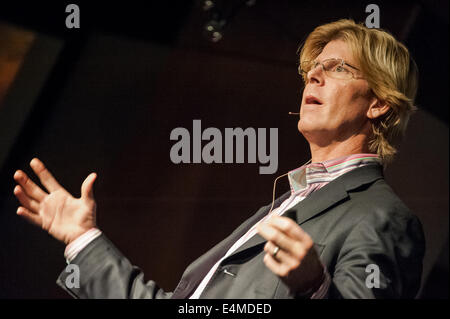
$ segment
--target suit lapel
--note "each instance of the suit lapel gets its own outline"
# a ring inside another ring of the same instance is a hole
[[[370,165],[359,168],[357,168],[341,176],[320,189],[314,192],[305,199],[284,213],[293,219],[300,225],[313,218],[319,214],[324,213],[330,208],[335,206],[348,198],[348,192],[357,188],[363,185],[371,183],[378,179],[383,178],[382,167],[379,165]],[[258,210],[259,211],[241,225],[238,229],[220,243],[191,264],[186,270],[173,294],[172,298],[187,298],[199,284],[213,266],[228,250],[231,246],[255,224],[269,212],[270,204]],[[237,258],[253,256],[255,251],[259,252],[266,240],[257,234],[245,243],[234,253],[225,259],[223,263]],[[274,208],[278,207],[283,201],[289,197],[290,193],[289,191],[275,201]]]
[[[365,184],[371,183],[378,179],[383,177],[381,165],[369,165],[359,168],[357,168],[343,175],[311,194],[306,198],[285,212],[283,216],[289,217],[295,221],[300,225],[320,214],[337,205],[348,198],[348,192]],[[249,253],[256,249],[258,250],[267,241],[258,234],[256,234],[245,243],[224,261],[225,262],[240,256],[242,252]]]
[[[241,246],[232,254],[223,261],[225,262],[231,258],[232,258],[241,252],[265,242],[265,239],[263,238],[258,234],[256,234],[248,240]],[[286,200],[291,195],[291,191],[288,191],[277,199],[274,203],[274,209],[280,206],[284,200]],[[270,212],[270,204],[258,217],[252,224],[247,227],[246,232],[266,215]],[[242,236],[245,234],[243,232]],[[236,240],[240,238],[240,237],[236,239]]]
[[[285,212],[282,216],[290,217],[300,225],[330,207],[342,200],[344,200],[348,195],[345,189],[334,187],[327,187],[331,183],[315,192],[293,207]],[[238,256],[241,252],[249,250],[250,248],[257,249],[267,241],[257,233],[246,242],[224,261],[225,262]]]
[[[210,270],[219,259],[223,257],[233,244],[241,237],[255,224],[267,214],[270,209],[271,205],[262,207],[251,217],[240,226],[230,235],[218,244],[201,256],[187,267],[179,283],[175,289],[172,298],[175,299],[182,299],[186,298],[191,294],[193,289],[197,287]],[[285,199],[289,197],[290,192],[283,194],[283,195],[274,201],[274,208],[278,207]]]
[[[312,193],[306,198],[292,208],[285,212],[284,216],[289,217],[295,221],[300,225],[344,200],[348,198],[348,193],[341,183],[333,184],[332,182]]]

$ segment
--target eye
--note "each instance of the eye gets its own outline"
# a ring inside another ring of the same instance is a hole
[[[348,70],[344,67],[341,65],[340,65],[336,67],[334,71],[336,72],[340,72],[340,73],[344,72],[348,72]]]

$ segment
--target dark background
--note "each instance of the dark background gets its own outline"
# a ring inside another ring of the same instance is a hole
[[[98,172],[95,193],[98,209],[98,225],[125,255],[145,272],[146,278],[155,280],[166,290],[173,290],[187,265],[227,235],[261,206],[270,203],[274,178],[309,160],[309,147],[297,130],[297,117],[287,116],[288,111],[298,111],[301,95],[301,80],[297,73],[297,48],[316,26],[342,18],[350,18],[363,23],[368,15],[365,10],[370,1],[310,1],[260,0],[250,7],[243,1],[217,1],[214,11],[202,11],[202,1],[154,1],[138,2],[74,1],[81,9],[81,29],[65,29],[65,6],[72,2],[18,2],[0,5],[0,21],[38,33],[40,37],[28,55],[10,92],[0,110],[0,117],[12,138],[0,146],[4,160],[0,169],[0,298],[69,298],[54,282],[64,268],[63,245],[15,215],[18,203],[13,195],[14,182],[12,177],[16,169],[22,169],[32,175],[28,163],[35,156],[42,160],[66,189],[75,196],[79,196],[81,183],[90,172]],[[426,233],[427,249],[421,298],[448,298],[448,1],[376,1],[380,8],[381,27],[388,30],[408,46],[420,69],[420,85],[417,102],[420,109],[413,117],[396,161],[386,170],[386,178],[398,194],[422,221]],[[173,164],[168,154],[174,142],[168,138],[172,129],[182,126],[192,132],[192,119],[201,119],[203,128],[216,127],[223,132],[226,127],[279,128],[279,168],[275,175],[258,175],[258,164]],[[56,51],[44,43],[61,44],[58,54],[28,112],[15,108],[32,88],[37,68]],[[213,16],[213,12],[229,17],[221,42],[213,43],[204,36],[204,25]],[[278,189],[278,195],[289,188],[284,180]]]

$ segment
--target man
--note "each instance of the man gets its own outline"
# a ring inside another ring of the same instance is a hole
[[[64,284],[68,273],[63,272],[57,282],[73,296],[85,298],[414,298],[420,285],[424,247],[424,239],[421,225],[383,179],[383,168],[395,155],[394,140],[404,132],[411,112],[417,87],[417,70],[406,48],[383,30],[368,29],[349,20],[341,20],[317,28],[309,35],[300,53],[300,68],[305,84],[301,105],[298,129],[309,142],[312,162],[288,173],[291,190],[253,215],[224,240],[194,262],[187,268],[174,292],[165,292],[153,281],[144,282],[143,273],[131,264],[96,227],[93,189],[96,173],[90,174],[82,184],[80,198],[74,198],[62,188],[39,159],[33,159],[30,164],[49,193],[39,188],[20,170],[13,176],[19,184],[14,191],[21,204],[17,213],[46,230],[53,236],[68,245],[65,252],[66,259],[80,267],[80,288],[69,288]]]

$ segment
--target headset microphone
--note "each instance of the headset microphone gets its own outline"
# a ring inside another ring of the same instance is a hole
[[[288,114],[291,115],[299,115],[300,113],[289,112]]]

